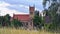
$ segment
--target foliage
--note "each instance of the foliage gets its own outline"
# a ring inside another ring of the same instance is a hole
[[[2,26],[3,20],[4,22],[3,16],[0,16],[0,26]]]
[[[15,28],[23,26],[21,25],[23,24],[19,21],[15,19],[13,19],[12,22],[12,24]]]
[[[36,28],[41,28],[42,24],[43,26],[42,20],[42,16],[35,15],[33,20],[34,24],[34,26],[38,27]]]
[[[10,18],[9,14],[8,14],[4,16],[0,16],[0,25],[3,26],[10,26],[11,22],[10,24]]]
[[[11,26],[10,19],[12,18],[8,15],[10,14],[6,14],[4,17],[4,22],[6,25],[7,26]]]
[[[10,14],[6,14],[5,16],[0,16],[0,26],[4,26],[3,27],[5,26],[10,27],[8,26],[20,27],[22,26],[22,23],[19,21],[15,19],[11,20],[13,21],[9,20],[12,18],[8,15]]]
[[[47,29],[54,30],[54,31],[56,30],[57,31],[60,28],[59,25],[60,25],[60,21],[59,20],[60,19],[59,16],[58,16],[59,14],[56,13],[57,12],[59,6],[60,7],[60,0],[43,0],[43,5],[45,9],[44,10],[46,10],[45,6],[46,7],[47,2],[49,2],[50,4],[49,7],[48,7],[47,12],[45,11],[47,15],[48,14],[48,15],[51,19],[50,25],[46,24],[45,25],[48,25],[44,27],[47,27]],[[48,26],[48,27],[47,26]]]
[[[52,3],[60,1],[60,0],[43,0],[43,7],[45,8],[48,1],[50,5],[51,3],[52,5]]]

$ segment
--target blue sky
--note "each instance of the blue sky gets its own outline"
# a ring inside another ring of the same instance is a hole
[[[8,12],[11,16],[13,13],[29,13],[29,8],[28,10],[29,6],[31,6],[35,5],[36,10],[42,11],[43,9],[42,1],[44,0],[0,0],[0,9],[1,15],[3,15],[7,14]],[[3,13],[4,13],[4,14],[3,14]]]

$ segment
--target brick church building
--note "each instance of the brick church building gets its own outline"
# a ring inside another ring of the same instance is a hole
[[[13,14],[13,19],[17,19],[22,22],[22,23],[24,27],[29,29],[33,29],[33,21],[35,8],[34,6],[29,6],[29,14]]]

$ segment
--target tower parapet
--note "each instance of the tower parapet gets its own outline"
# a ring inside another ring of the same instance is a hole
[[[32,18],[34,18],[34,14],[35,8],[34,6],[29,6],[29,11],[31,19]]]

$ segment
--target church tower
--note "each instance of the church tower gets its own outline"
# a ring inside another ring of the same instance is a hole
[[[31,19],[32,18],[34,18],[34,14],[35,8],[34,6],[29,6],[29,11]]]
[[[34,15],[35,7],[33,6],[29,6],[29,10],[30,18],[29,29],[33,29],[33,21]]]

